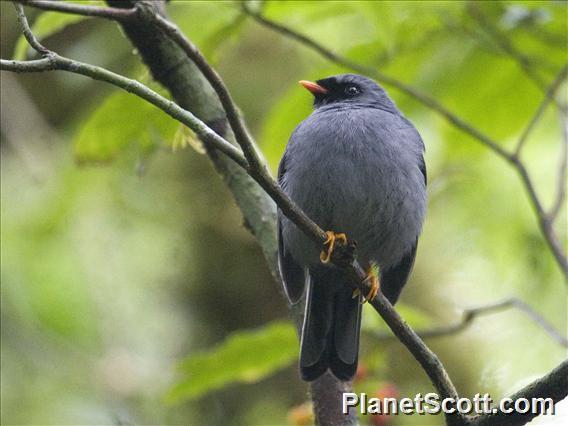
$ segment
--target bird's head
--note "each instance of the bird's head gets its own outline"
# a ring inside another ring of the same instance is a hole
[[[397,113],[398,110],[393,102],[379,85],[371,79],[360,75],[352,74],[342,74],[318,80],[314,82],[302,80],[299,83],[314,95],[314,108],[316,109],[325,105],[330,105],[345,106],[350,105],[376,107]]]

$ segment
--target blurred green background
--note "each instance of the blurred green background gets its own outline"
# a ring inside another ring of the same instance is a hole
[[[286,424],[300,421],[307,388],[297,375],[297,345],[282,293],[270,275],[258,246],[242,225],[242,217],[207,158],[184,143],[177,124],[156,109],[105,84],[66,73],[17,75],[1,72],[1,174],[1,424]],[[503,38],[523,56],[532,73],[548,84],[567,58],[567,4],[563,2],[485,2],[474,5],[486,24],[464,2],[272,2],[251,4],[266,16],[308,35],[350,59],[375,67],[429,94],[511,150],[543,97],[542,89],[503,48]],[[460,321],[460,310],[514,296],[526,301],[561,332],[567,334],[567,295],[565,282],[537,227],[537,221],[516,173],[486,148],[456,130],[427,107],[386,86],[400,108],[413,121],[425,140],[429,182],[429,210],[414,271],[398,307],[410,324],[420,329]],[[203,51],[224,78],[274,171],[292,129],[311,111],[311,97],[296,84],[298,79],[316,79],[347,71],[246,17],[237,2],[174,1],[167,7],[172,18]],[[463,333],[426,341],[440,357],[463,397],[488,392],[497,399],[556,366],[567,352],[521,312],[513,309],[480,318]],[[103,66],[155,86],[130,45],[114,23],[96,19],[65,21],[59,15],[28,10],[30,18],[49,47],[66,56]],[[394,340],[378,341],[371,334],[386,329],[374,312],[366,311],[361,352],[366,374],[355,385],[355,390],[373,393],[395,389],[402,397],[432,391],[429,380],[403,346]],[[561,124],[553,108],[549,108],[529,140],[523,155],[547,207],[555,196]],[[11,3],[1,1],[1,58],[12,58],[20,34]],[[392,424],[443,424],[443,418],[416,416],[387,419]],[[566,241],[566,206],[555,227],[562,241]],[[543,425],[567,420],[539,419]],[[23,44],[16,54],[26,55]]]

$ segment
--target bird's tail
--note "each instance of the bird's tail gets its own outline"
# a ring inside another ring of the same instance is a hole
[[[334,268],[323,267],[315,270],[310,270],[310,276],[302,334],[300,357],[300,369],[302,378],[307,381],[312,381],[319,377],[329,368],[338,379],[346,381],[352,379],[357,369],[361,313],[361,305],[359,297],[353,298],[352,293],[342,272]]]

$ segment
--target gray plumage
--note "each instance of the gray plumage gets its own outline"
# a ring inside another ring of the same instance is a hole
[[[426,209],[426,172],[423,158],[424,144],[414,126],[405,118],[382,88],[370,79],[358,75],[346,74],[317,81],[327,93],[315,93],[314,112],[299,125],[292,134],[279,167],[279,181],[284,191],[323,229],[345,234],[357,243],[358,261],[365,267],[375,261],[380,267],[381,292],[395,303],[411,271]],[[307,283],[308,290],[301,349],[300,365],[303,379],[313,380],[328,368],[340,379],[349,380],[356,370],[361,312],[359,301],[351,298],[351,292],[339,269],[320,263],[319,249],[286,217],[279,213],[279,264],[287,295],[293,304],[300,299]]]

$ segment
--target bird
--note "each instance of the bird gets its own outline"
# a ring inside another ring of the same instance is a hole
[[[373,298],[378,290],[393,304],[397,301],[412,269],[427,207],[427,176],[424,158],[424,143],[416,128],[403,114],[381,86],[371,79],[357,74],[341,74],[314,81],[300,80],[300,84],[313,95],[313,112],[296,127],[287,144],[278,168],[278,183],[289,198],[326,232],[327,240],[323,247],[318,247],[290,220],[279,209],[277,219],[278,245],[278,265],[286,296],[291,304],[301,303],[305,296],[305,307],[301,335],[299,363],[301,379],[310,382],[329,371],[342,382],[352,380],[357,370],[362,309],[363,302]],[[329,261],[334,245],[355,241],[357,259],[366,270],[371,290],[366,296],[352,290],[344,270]]]

